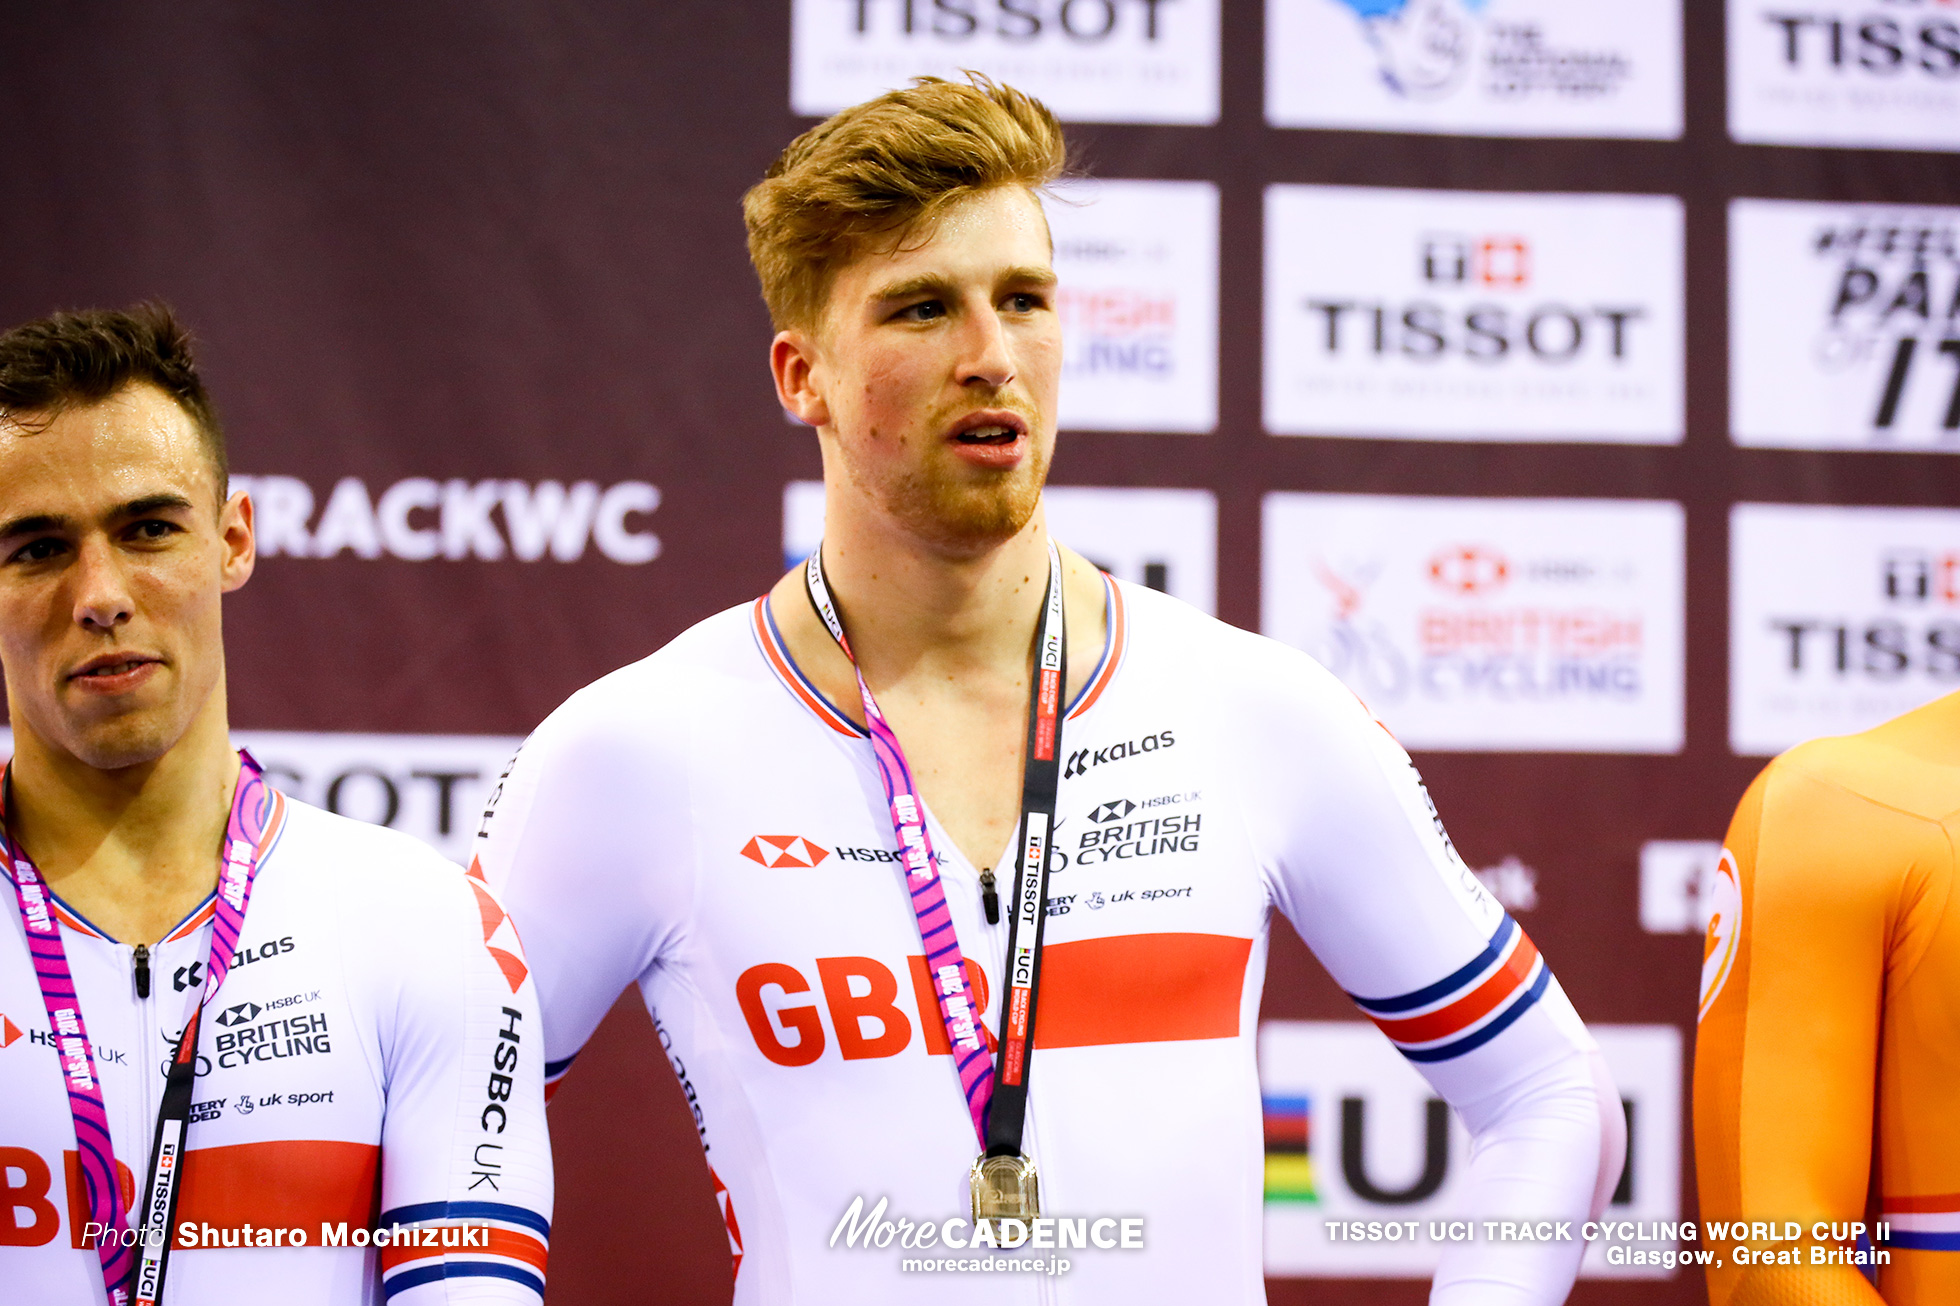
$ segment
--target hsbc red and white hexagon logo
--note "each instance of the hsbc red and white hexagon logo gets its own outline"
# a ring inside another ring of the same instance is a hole
[[[741,850],[742,855],[768,868],[807,868],[815,866],[830,855],[829,850],[800,836],[760,835],[752,838]]]
[[[1509,577],[1510,568],[1504,556],[1494,550],[1479,545],[1462,545],[1439,550],[1428,562],[1429,579],[1441,588],[1456,594],[1470,595],[1489,591],[1502,585]]]

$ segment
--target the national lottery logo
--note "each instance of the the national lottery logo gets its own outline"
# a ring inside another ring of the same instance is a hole
[[[1679,0],[1331,0],[1266,0],[1267,117],[1276,126],[1536,136],[1673,137],[1681,134]]]
[[[1560,48],[1536,22],[1490,22],[1490,0],[1333,0],[1354,13],[1376,57],[1381,79],[1396,94],[1413,98],[1440,98],[1457,89],[1468,78],[1481,46],[1482,79],[1486,92],[1511,97],[1542,95],[1593,99],[1617,92],[1632,70],[1626,54],[1614,48]]]
[[[1731,338],[1734,435],[1738,443],[1782,447],[1960,450],[1960,209],[1908,209],[1740,199],[1731,207],[1732,315]]]

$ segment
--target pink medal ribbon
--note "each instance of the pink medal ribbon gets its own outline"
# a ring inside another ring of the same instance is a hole
[[[112,1232],[97,1241],[96,1251],[111,1306],[131,1306],[130,1279],[138,1267],[138,1250],[128,1245],[129,1213],[117,1183],[110,1127],[86,1027],[46,882],[6,829],[4,804],[0,802],[0,862],[14,888],[31,957],[66,1082],[90,1221]],[[276,795],[265,785],[261,767],[243,750],[228,827],[214,909],[211,953],[200,999],[172,1061],[194,1065],[197,1018],[219,988],[234,956]],[[163,1185],[163,1235],[143,1240],[143,1279],[136,1302],[154,1303],[161,1291],[162,1271],[168,1252],[168,1215],[173,1208],[184,1121],[179,1121],[169,1164],[159,1167],[153,1156],[145,1210],[156,1211],[157,1186]],[[159,1134],[168,1133],[171,1091],[166,1087],[164,1118],[159,1121]],[[10,773],[0,784],[0,795],[11,794]],[[173,1073],[172,1081],[183,1079],[188,1099],[189,1078]]]
[[[932,984],[955,1059],[955,1066],[981,1148],[986,1150],[988,1113],[994,1090],[994,1064],[987,1047],[981,1009],[972,993],[912,773],[899,741],[877,705],[852,652],[838,610],[824,580],[820,546],[805,563],[806,586],[814,608],[854,668],[879,775],[885,791]],[[1058,604],[1061,591],[1060,554],[1050,542],[1050,605]]]

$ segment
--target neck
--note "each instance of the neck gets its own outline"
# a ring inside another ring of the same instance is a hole
[[[826,580],[845,620],[852,647],[870,681],[892,678],[920,664],[943,665],[948,672],[990,671],[1015,674],[1023,673],[1047,589],[1049,574],[1048,537],[1040,508],[1014,537],[975,553],[947,554],[880,520],[859,520],[849,510],[827,510],[823,558]]]
[[[6,817],[9,832],[55,891],[112,936],[124,942],[154,943],[215,887],[239,764],[229,742],[223,688],[220,684],[181,740],[155,760],[113,769],[99,769],[45,740],[15,714],[15,744]]]

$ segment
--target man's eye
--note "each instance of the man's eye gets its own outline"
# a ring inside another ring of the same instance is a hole
[[[1005,304],[1010,311],[1021,313],[1033,312],[1044,306],[1045,301],[1041,295],[1031,292],[1021,292],[1009,296]]]
[[[898,317],[916,321],[929,321],[944,317],[947,312],[942,301],[930,300],[911,305],[899,311]]]
[[[18,549],[9,559],[10,562],[37,563],[49,560],[60,555],[65,549],[64,541],[54,538],[40,538],[32,541]]]
[[[130,529],[130,537],[139,541],[150,542],[159,541],[177,533],[180,529],[170,522],[153,519],[136,522]]]

